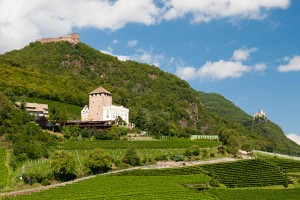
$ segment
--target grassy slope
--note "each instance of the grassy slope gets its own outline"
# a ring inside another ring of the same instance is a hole
[[[209,177],[202,175],[190,175],[186,176],[150,176],[144,177],[122,176],[99,176],[95,178],[70,185],[41,192],[26,196],[19,196],[13,199],[54,199],[210,199],[209,195],[204,194],[184,187],[180,184],[186,183],[203,182],[208,182]]]
[[[6,157],[6,153],[4,148],[0,147],[0,189],[4,187],[6,184],[8,176],[8,173],[7,168],[5,163]]]

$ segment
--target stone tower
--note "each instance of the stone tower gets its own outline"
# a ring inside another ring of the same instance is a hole
[[[89,93],[89,119],[93,121],[103,121],[103,107],[106,106],[111,106],[112,104],[112,94],[102,87],[100,87]]]

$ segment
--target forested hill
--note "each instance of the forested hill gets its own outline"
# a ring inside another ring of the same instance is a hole
[[[262,140],[258,147],[272,146],[273,142],[267,141],[260,133],[249,131],[246,125],[232,119],[238,117],[229,111],[227,116],[213,111],[204,100],[200,94],[190,87],[188,83],[171,74],[162,71],[157,67],[130,61],[123,62],[112,56],[104,54],[82,43],[74,45],[67,42],[49,43],[43,44],[35,42],[20,50],[16,50],[0,55],[0,90],[12,99],[17,96],[37,97],[82,106],[87,104],[88,98],[87,94],[101,85],[113,94],[113,103],[126,106],[130,109],[130,121],[135,123],[141,129],[159,135],[175,135],[182,136],[198,133],[227,135],[223,138],[226,143],[230,131],[235,130],[236,134],[231,134],[237,138],[242,145],[251,146]],[[287,139],[283,139],[290,145],[284,147],[298,149],[298,146]]]
[[[279,126],[273,123],[269,119],[261,120],[258,119],[253,121],[253,117],[249,115],[238,107],[233,103],[225,98],[221,95],[214,93],[205,93],[200,91],[199,93],[201,101],[206,108],[209,112],[226,119],[227,121],[232,123],[241,125],[247,129],[247,131],[251,131],[247,134],[251,134],[250,132],[255,133],[261,137],[261,139],[258,139],[257,142],[252,148],[258,148],[263,146],[269,151],[276,150],[283,153],[288,153],[289,149],[299,149],[299,145],[288,139],[287,139],[282,130]]]

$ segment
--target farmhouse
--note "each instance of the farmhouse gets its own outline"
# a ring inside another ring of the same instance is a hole
[[[39,118],[40,117],[47,117],[48,115],[48,104],[43,104],[31,103],[15,102],[15,104],[17,107],[21,107],[24,106],[24,107],[28,112],[30,114],[35,116]]]
[[[100,87],[89,93],[89,105],[84,106],[84,107],[81,112],[81,121],[111,121],[115,120],[119,117],[121,117],[128,125],[129,121],[129,109],[122,106],[120,106],[112,105],[112,94],[104,88]]]

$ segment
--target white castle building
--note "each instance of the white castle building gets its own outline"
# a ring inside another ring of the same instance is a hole
[[[114,120],[119,117],[121,117],[128,125],[129,121],[129,109],[122,106],[120,106],[112,105],[112,94],[102,87],[100,87],[89,93],[89,105],[84,106],[84,107],[81,112],[81,121],[110,121]]]
[[[261,118],[265,119],[266,117],[266,115],[265,110],[264,112],[261,108],[259,111],[260,112],[255,113],[254,118],[254,119],[258,118],[262,119]]]

